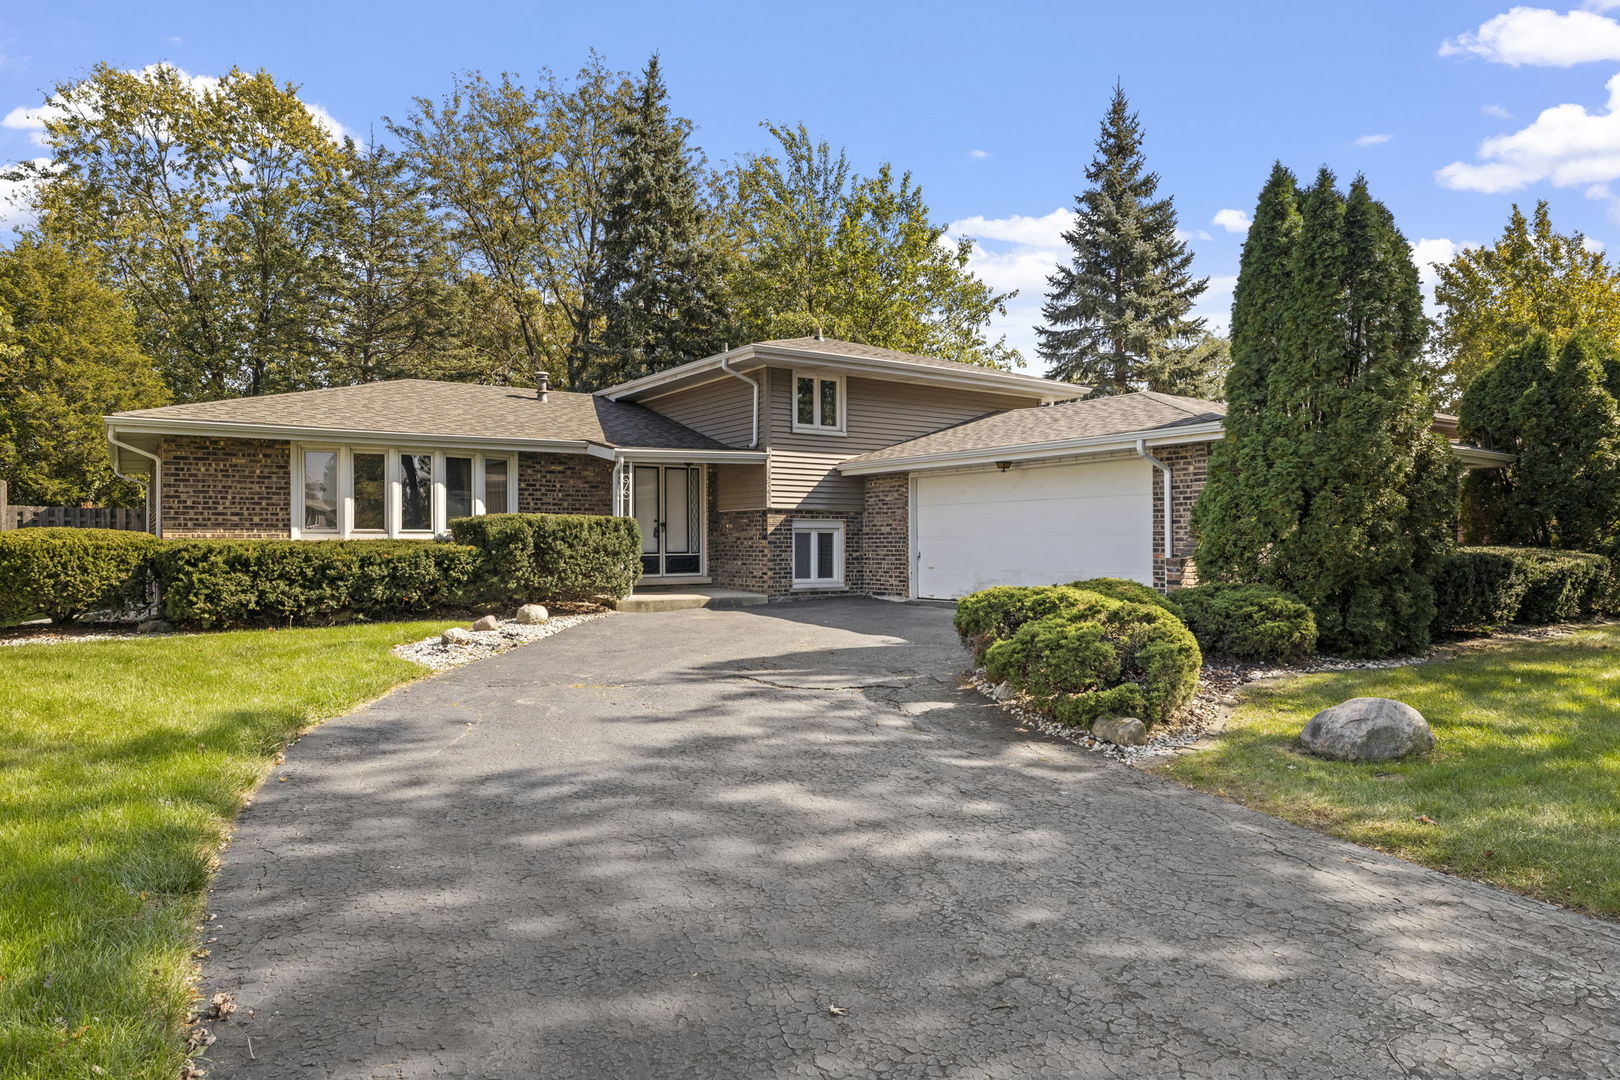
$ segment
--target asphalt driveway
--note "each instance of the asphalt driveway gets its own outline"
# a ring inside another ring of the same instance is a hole
[[[725,612],[618,615],[406,689],[302,739],[243,817],[214,891],[206,990],[230,990],[244,1010],[215,1028],[211,1077],[606,1077],[1599,1077],[1620,1075],[1620,928],[1373,854],[1024,733],[956,683],[964,663],[943,608],[848,599]]]

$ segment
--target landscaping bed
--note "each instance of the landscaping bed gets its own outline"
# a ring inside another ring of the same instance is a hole
[[[1620,690],[1620,627],[1612,624],[1579,629],[1545,628],[1491,641],[1445,646],[1427,660],[1386,661],[1380,666],[1265,679],[1241,690],[1237,707],[1207,749],[1177,755],[1157,770],[1187,785],[1240,801],[1268,813],[1441,870],[1491,883],[1594,914],[1620,915]],[[1391,697],[1419,709],[1432,727],[1438,744],[1429,753],[1377,764],[1334,762],[1311,757],[1298,747],[1298,733],[1315,712],[1353,697]]]

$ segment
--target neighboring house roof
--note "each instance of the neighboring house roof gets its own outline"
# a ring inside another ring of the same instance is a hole
[[[721,443],[642,406],[581,393],[551,391],[543,402],[532,389],[413,379],[405,379],[342,387],[204,402],[124,412],[107,417],[110,425],[121,430],[228,430],[248,437],[255,431],[312,437],[337,433],[375,436],[465,438],[494,443],[588,444],[613,449],[732,450]]]
[[[839,468],[848,473],[894,471],[899,467],[958,464],[1000,455],[1017,457],[1048,456],[1070,450],[1091,452],[1144,439],[1154,444],[1218,437],[1226,409],[1224,404],[1146,390],[1038,408],[996,412],[914,439],[846,460]]]
[[[961,386],[1001,393],[1025,394],[1043,401],[1069,400],[1088,393],[1087,387],[1047,379],[1017,371],[999,369],[832,339],[805,337],[752,343],[717,355],[682,364],[648,376],[598,391],[598,395],[617,400],[636,400],[774,363],[828,368],[865,376]]]

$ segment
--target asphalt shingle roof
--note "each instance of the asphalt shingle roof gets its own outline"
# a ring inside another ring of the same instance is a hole
[[[1143,432],[1160,434],[1178,427],[1223,419],[1227,410],[1223,404],[1163,393],[1147,391],[1040,407],[996,412],[921,437],[851,458],[843,464],[861,464],[939,454],[999,450],[1064,441]]]
[[[579,393],[551,391],[547,401],[539,401],[533,389],[407,379],[342,387],[169,406],[115,414],[115,418],[223,422],[293,428],[332,429],[370,433],[463,436],[497,439],[585,441],[612,448],[729,449],[723,444],[640,405]]]

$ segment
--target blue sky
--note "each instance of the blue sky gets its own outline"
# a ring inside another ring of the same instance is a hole
[[[8,5],[0,11],[0,161],[38,156],[29,114],[49,87],[103,60],[129,68],[166,60],[198,76],[257,66],[302,85],[302,95],[354,132],[409,110],[412,95],[439,95],[458,69],[573,71],[593,46],[615,66],[632,68],[660,50],[677,109],[698,123],[697,142],[719,163],[767,145],[759,121],[806,122],[815,135],[846,146],[860,169],[888,160],[915,173],[939,219],[983,242],[978,268],[993,284],[1023,291],[999,331],[1027,351],[1046,267],[1058,257],[1057,239],[1115,78],[1122,80],[1147,128],[1149,158],[1175,199],[1201,273],[1214,279],[1202,310],[1224,324],[1246,216],[1274,158],[1307,175],[1325,163],[1346,177],[1362,170],[1424,258],[1496,236],[1513,201],[1551,200],[1555,222],[1607,245],[1620,225],[1620,79],[1612,112],[1608,82],[1620,74],[1620,0],[1544,8],[1489,2],[1225,3],[900,4],[492,3],[215,3]]]

